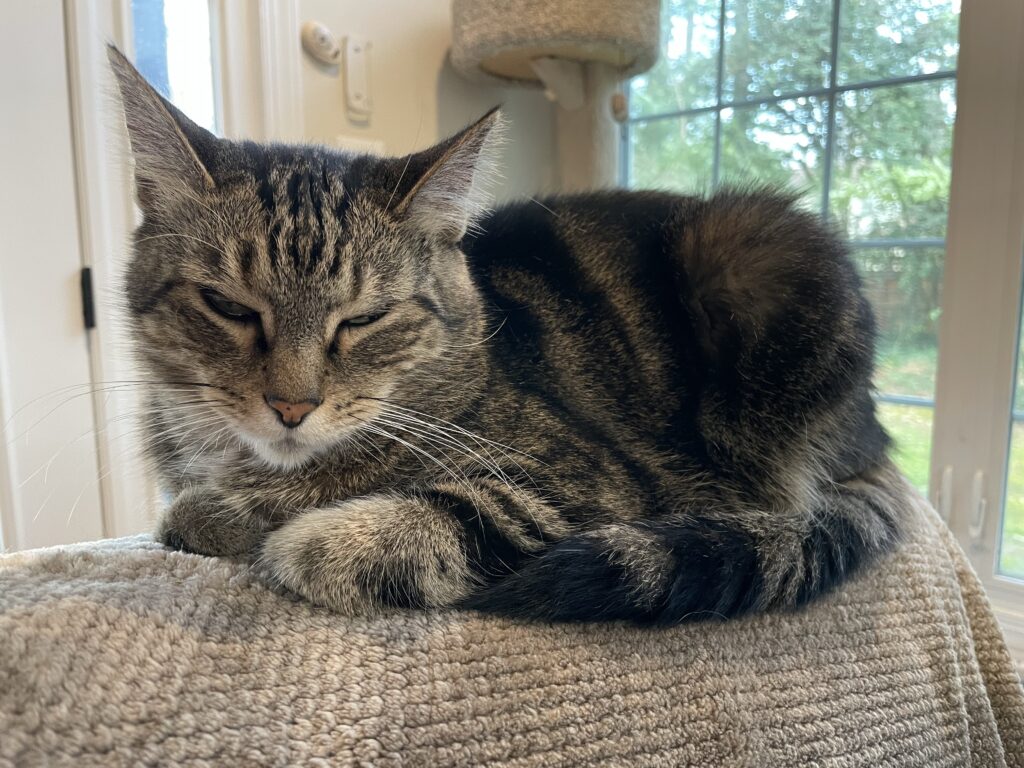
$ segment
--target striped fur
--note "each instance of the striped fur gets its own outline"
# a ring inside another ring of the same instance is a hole
[[[853,267],[835,235],[783,195],[766,190],[720,192],[707,199],[652,193],[609,192],[526,202],[485,213],[481,202],[500,119],[496,112],[435,148],[403,158],[358,157],[321,148],[229,142],[208,135],[157,95],[121,56],[111,52],[123,95],[143,217],[125,285],[138,358],[147,375],[149,453],[172,500],[158,534],[170,546],[206,554],[253,554],[268,578],[318,603],[356,614],[398,607],[464,606],[511,615],[567,620],[623,619],[659,623],[798,606],[828,590],[899,541],[899,479],[886,457],[888,439],[876,419],[870,389],[875,328]],[[297,428],[287,429],[264,400],[321,403]],[[210,295],[244,313],[225,316]]]

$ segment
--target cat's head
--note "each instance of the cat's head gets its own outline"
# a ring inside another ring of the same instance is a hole
[[[223,140],[198,127],[157,93],[120,53],[111,48],[110,59],[118,79],[135,166],[136,193],[144,219],[134,235],[134,253],[127,272],[128,309],[135,346],[161,406],[180,407],[180,418],[204,434],[227,429],[271,466],[294,467],[340,443],[378,416],[381,401],[432,412],[471,383],[471,352],[483,336],[484,317],[459,242],[483,208],[500,119],[497,110],[438,146],[403,158],[356,156],[319,147],[268,145]]]

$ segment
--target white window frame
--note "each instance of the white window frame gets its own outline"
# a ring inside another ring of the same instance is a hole
[[[254,3],[231,0],[209,0],[211,12],[211,35],[214,41],[215,95],[222,133],[228,138],[296,142],[305,140],[299,15],[298,0],[258,0]]]
[[[1016,655],[1024,659],[1024,581],[997,574],[997,563],[1005,492],[1022,281],[1024,277],[1024,48],[1024,5],[1017,0],[992,0],[962,4],[957,99],[950,206],[940,331],[930,494],[942,511],[985,586]],[[948,494],[941,493],[945,474]]]
[[[963,3],[961,13],[950,203],[941,305],[929,496],[950,526],[986,588],[1015,655],[1024,659],[1024,581],[999,574],[997,566],[1008,467],[1009,435],[1024,272],[1024,46],[1024,4],[1018,0],[991,0]],[[629,137],[623,130],[622,179],[628,179]],[[838,16],[838,1],[832,10]]]

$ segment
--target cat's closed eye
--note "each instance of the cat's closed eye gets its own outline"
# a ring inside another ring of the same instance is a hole
[[[369,325],[382,318],[387,312],[380,312],[375,314],[370,314],[358,316],[342,321],[339,325],[339,330],[348,327],[357,327]]]
[[[229,299],[214,289],[202,288],[200,294],[209,308],[215,312],[225,318],[239,322],[253,322],[259,319],[258,311]]]

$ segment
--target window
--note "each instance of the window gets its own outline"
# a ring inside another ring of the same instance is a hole
[[[140,71],[156,89],[200,125],[218,134],[219,125],[215,99],[209,0],[131,0],[135,53],[135,62]]]
[[[1024,304],[1022,304],[1018,329],[1018,341],[1014,392],[1010,423],[1010,445],[1007,470],[1007,480],[1004,501],[1004,515],[1000,539],[998,570],[1004,575],[1024,580]]]
[[[795,189],[805,206],[828,215],[847,236],[880,325],[877,383],[881,418],[895,440],[897,462],[915,485],[926,491],[928,483],[954,117],[959,10],[959,0],[669,0],[663,4],[663,55],[654,69],[631,82],[630,115],[624,130],[623,174],[628,185],[694,192],[730,182],[763,181]]]

